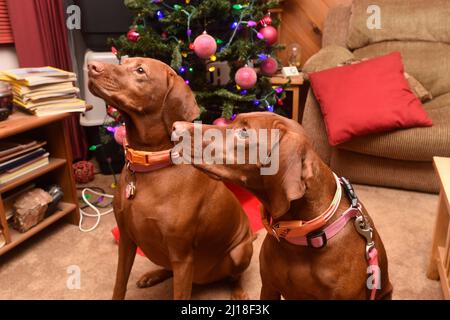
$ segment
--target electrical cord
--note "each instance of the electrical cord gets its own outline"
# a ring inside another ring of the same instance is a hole
[[[87,207],[80,208],[80,214],[79,227],[80,231],[84,232],[88,232],[92,231],[97,228],[100,222],[102,216],[109,214],[113,211],[113,207],[101,213],[97,206],[92,203],[88,200],[86,196],[86,192],[89,192],[98,195],[98,196],[113,199],[114,196],[103,192],[99,192],[94,190],[90,188],[83,188],[81,196],[82,200],[86,203]],[[97,219],[94,225],[88,229],[84,229],[82,226],[84,217],[96,217]],[[88,213],[82,209],[89,207],[94,210],[95,214]],[[95,189],[100,189],[99,187]]]
[[[102,188],[96,187],[88,187],[84,188],[76,188],[82,190],[81,199],[87,204],[80,208],[80,214],[79,227],[80,231],[84,232],[88,232],[92,231],[97,228],[100,222],[102,216],[109,214],[113,212],[113,208],[100,212],[99,208],[102,209],[106,208],[111,205],[112,205],[112,201],[106,205],[100,205],[99,198],[109,198],[113,200],[114,196],[106,193]],[[97,219],[95,223],[91,228],[85,229],[82,226],[84,217],[96,217]],[[111,157],[106,157],[108,165],[110,170],[113,175],[114,180],[113,187],[117,186],[117,181],[115,173],[112,167],[112,161]],[[86,191],[97,195],[100,197],[94,202],[92,204],[86,196]],[[89,207],[94,210],[95,214],[88,213],[83,210]],[[104,127],[107,121],[110,116],[106,113],[103,125]],[[104,153],[104,149],[102,152]],[[101,172],[97,172],[96,174]]]
[[[84,186],[83,187],[79,187],[75,188],[78,190],[82,190],[86,188],[88,188],[96,191],[102,193],[106,193],[104,189],[100,187],[92,186]]]
[[[103,209],[105,209],[112,205],[112,199],[109,203],[102,205],[99,203],[103,202],[104,197],[103,196],[99,196],[92,204],[98,208]],[[104,189],[99,187],[93,186],[88,186],[86,187],[77,187],[77,190],[82,190],[86,188],[88,188],[96,191],[102,194],[104,194],[106,193]],[[84,209],[89,208],[89,204],[88,206],[87,204],[79,208]],[[83,200],[81,196],[77,199],[79,199],[79,201]]]

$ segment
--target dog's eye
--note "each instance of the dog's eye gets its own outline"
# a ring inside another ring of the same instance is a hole
[[[237,133],[239,138],[244,139],[248,138],[249,137],[249,133],[248,133],[246,128],[243,128],[239,130],[238,131]]]
[[[136,68],[138,69],[136,70],[138,74],[145,74],[145,70],[141,67],[138,67],[140,68]]]

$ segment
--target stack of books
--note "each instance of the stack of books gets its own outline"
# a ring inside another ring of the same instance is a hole
[[[85,101],[78,99],[79,89],[73,84],[76,79],[76,74],[51,67],[44,67],[40,68],[25,68],[0,71],[0,80],[10,82],[13,89],[14,105],[21,110],[39,116],[43,116],[69,112],[84,112],[86,107]]]
[[[49,164],[49,153],[42,147],[46,145],[46,141],[0,141],[0,185],[11,181]]]

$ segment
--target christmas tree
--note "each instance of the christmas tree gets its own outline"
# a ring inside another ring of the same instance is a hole
[[[276,72],[278,64],[274,53],[282,47],[275,44],[277,40],[277,26],[279,21],[269,15],[269,10],[279,5],[279,0],[254,0],[236,1],[214,0],[188,0],[176,1],[154,0],[125,0],[126,6],[135,13],[134,21],[128,33],[117,39],[112,39],[111,44],[118,57],[127,56],[132,57],[136,56],[149,57],[163,61],[172,67],[194,91],[197,102],[202,112],[202,121],[209,122],[221,116],[230,119],[237,113],[253,111],[274,111],[283,114],[282,106],[285,95],[283,87],[273,87],[268,76]]]

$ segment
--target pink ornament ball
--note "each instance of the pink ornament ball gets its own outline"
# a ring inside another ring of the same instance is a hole
[[[140,37],[139,31],[138,33],[136,29],[130,29],[127,34],[127,37],[129,41],[135,42],[139,41]]]
[[[205,32],[203,34],[199,36],[195,39],[193,44],[194,48],[194,51],[199,58],[205,59],[209,59],[212,55],[216,53],[217,47],[216,40]]]
[[[261,63],[261,67],[260,68],[262,73],[266,75],[271,75],[275,74],[278,69],[278,64],[275,58],[269,57]]]
[[[259,32],[263,37],[268,45],[272,45],[276,43],[278,39],[278,33],[277,29],[272,26],[266,26],[259,30]]]
[[[115,140],[118,144],[123,145],[124,139],[126,135],[126,127],[124,126],[119,126],[115,131],[114,136]]]
[[[226,126],[233,121],[230,120],[222,117],[220,118],[216,118],[218,119],[214,120],[213,125],[220,126]]]
[[[235,75],[235,81],[237,85],[244,89],[250,89],[254,87],[257,81],[257,75],[254,69],[246,66],[239,69],[237,71]]]

